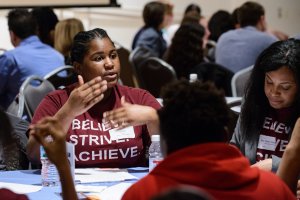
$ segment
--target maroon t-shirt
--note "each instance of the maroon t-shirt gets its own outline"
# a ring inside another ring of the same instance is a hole
[[[282,157],[284,151],[289,141],[289,136],[291,132],[291,126],[288,125],[290,121],[293,110],[292,108],[285,108],[277,110],[272,109],[269,114],[265,119],[260,134],[258,142],[257,152],[256,157],[256,161],[264,160],[268,158],[272,158],[272,154],[278,157]]]
[[[156,109],[160,109],[160,105],[154,97],[147,91],[141,89],[118,85],[114,87],[113,94],[106,101],[102,103],[100,108],[96,109],[96,112],[91,109],[87,112],[76,117],[72,122],[67,134],[67,140],[76,145],[75,146],[75,159],[76,167],[123,167],[144,166],[146,163],[145,154],[146,146],[149,146],[150,142],[150,137],[146,125],[133,127],[134,131],[134,138],[111,139],[109,131],[114,128],[108,123],[102,120],[103,112],[112,110],[121,106],[120,98],[125,95],[125,100],[130,103],[135,104],[150,106]],[[75,85],[71,85],[63,90],[57,90],[47,95],[38,107],[32,121],[33,124],[37,122],[42,118],[46,116],[53,116],[61,108],[68,98]]]

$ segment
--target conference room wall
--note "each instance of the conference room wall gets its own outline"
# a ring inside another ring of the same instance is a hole
[[[86,29],[91,29],[96,27],[100,27],[106,29],[113,40],[118,42],[127,48],[130,48],[133,36],[143,24],[142,15],[141,15],[143,7],[150,0],[118,0],[118,3],[121,4],[121,8],[79,8],[55,9],[56,14],[58,15],[59,19],[63,19],[71,17],[76,17],[82,20]],[[253,0],[261,3],[265,7],[268,24],[272,29],[281,30],[292,36],[300,32],[300,25],[298,21],[300,17],[300,12],[298,9],[300,6],[300,0]],[[201,6],[203,15],[208,18],[217,10],[222,9],[230,11],[247,1],[243,0],[195,0],[191,1],[171,0],[174,5],[174,23],[180,22],[185,8],[190,2],[198,3]],[[7,23],[6,16],[9,10],[0,10],[0,26],[1,30],[0,43],[0,48],[10,49],[14,47],[10,44],[9,33],[7,29]]]

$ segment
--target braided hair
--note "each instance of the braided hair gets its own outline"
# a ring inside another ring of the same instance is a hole
[[[114,46],[114,44],[110,38],[105,30],[100,28],[95,28],[95,29],[87,31],[82,31],[76,34],[73,40],[73,44],[71,50],[71,63],[78,62],[78,63],[82,63],[85,55],[88,51],[90,47],[90,42],[95,39],[97,38],[99,39],[108,38]]]

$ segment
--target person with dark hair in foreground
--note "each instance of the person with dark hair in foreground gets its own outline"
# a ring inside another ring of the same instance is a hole
[[[204,191],[194,187],[190,186],[178,186],[165,191],[151,198],[151,200],[213,200],[213,198],[205,192]]]
[[[164,106],[158,112],[160,123],[162,149],[166,156],[164,160],[160,163],[146,176],[130,187],[125,193],[122,199],[127,200],[137,199],[142,200],[147,200],[159,193],[173,187],[185,184],[196,186],[208,193],[213,197],[217,199],[295,199],[295,197],[283,181],[270,172],[251,167],[249,162],[236,147],[226,143],[227,139],[227,126],[229,118],[229,109],[225,101],[224,95],[211,84],[202,84],[198,82],[193,83],[183,80],[172,84],[165,88],[162,93],[163,101]]]
[[[270,172],[264,171],[254,167],[250,167],[249,161],[242,155],[238,149],[233,146],[226,143],[227,133],[226,128],[228,121],[228,115],[229,109],[226,104],[223,94],[212,85],[207,83],[203,84],[198,82],[190,83],[184,79],[168,86],[163,93],[164,107],[158,112],[161,122],[161,138],[162,148],[166,155],[165,159],[145,177],[129,188],[122,198],[124,200],[131,199],[148,200],[172,188],[189,185],[202,190],[214,198],[219,199],[295,199],[295,197],[286,185],[280,179]],[[60,171],[61,178],[64,195],[64,199],[77,199],[72,178],[65,154],[60,152],[66,152],[65,141],[66,134],[60,120],[55,117],[46,117],[31,127],[30,135],[43,145],[50,160],[55,163]],[[50,135],[53,139],[52,143],[47,143],[44,139]],[[282,172],[289,178],[286,166]],[[297,132],[300,132],[298,127]]]

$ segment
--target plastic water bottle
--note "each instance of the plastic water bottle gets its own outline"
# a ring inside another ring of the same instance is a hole
[[[151,138],[152,143],[151,144],[149,148],[149,171],[151,171],[157,164],[163,160],[163,158],[160,145],[160,135],[152,135]]]
[[[192,73],[192,74],[189,75],[189,82],[195,82],[198,78],[197,74]]]
[[[59,177],[58,172],[55,165],[49,160],[47,156],[43,147],[41,145],[40,150],[40,157],[42,165],[41,175],[42,179],[42,186],[55,186],[59,184]]]

